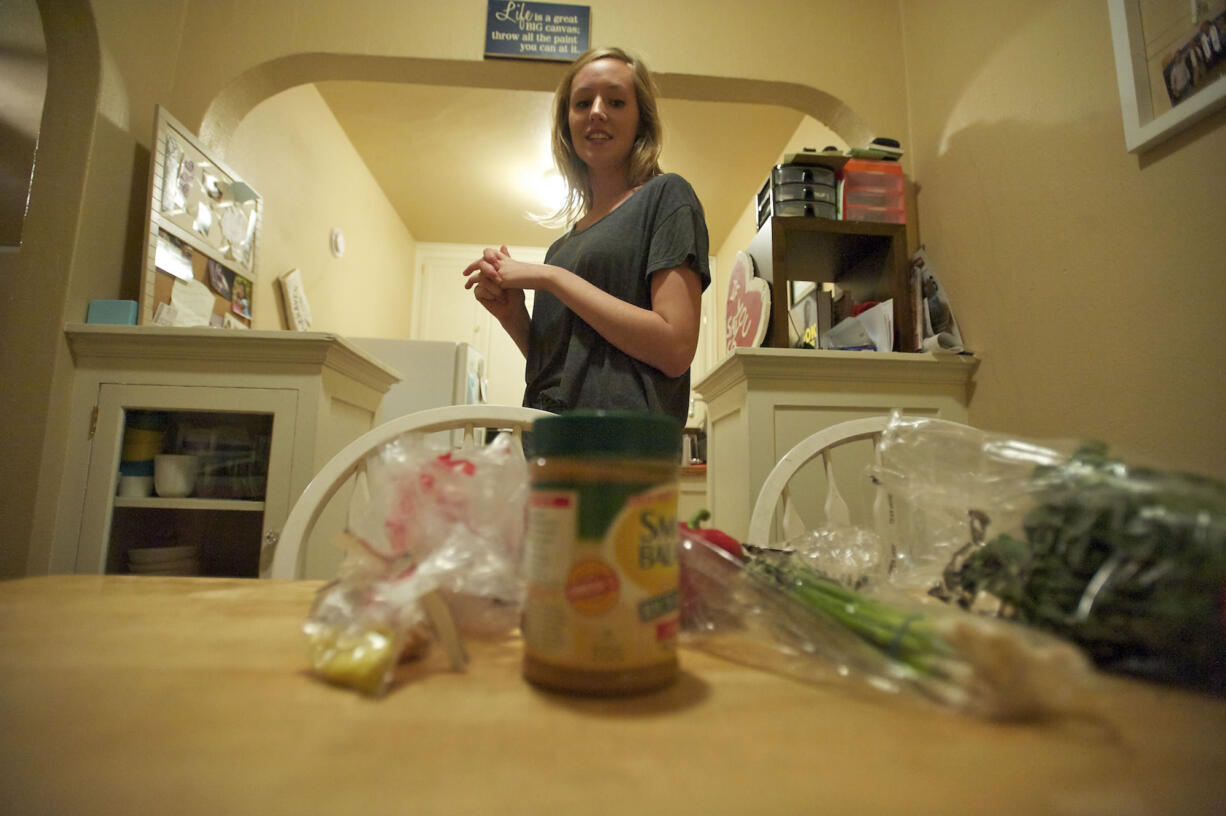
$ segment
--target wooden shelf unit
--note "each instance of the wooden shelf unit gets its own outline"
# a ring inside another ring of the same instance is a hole
[[[772,216],[765,221],[747,250],[755,263],[757,274],[771,285],[771,316],[765,347],[787,348],[790,281],[834,282],[850,291],[858,301],[894,299],[895,351],[917,351],[913,285],[906,245],[906,224],[799,217]]]

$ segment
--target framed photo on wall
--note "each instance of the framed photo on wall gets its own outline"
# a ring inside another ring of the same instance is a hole
[[[1209,0],[1192,4],[1185,0],[1107,0],[1127,150],[1136,154],[1147,150],[1226,105],[1226,0]]]

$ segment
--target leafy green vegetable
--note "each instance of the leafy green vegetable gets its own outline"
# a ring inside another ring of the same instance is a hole
[[[1002,601],[1000,615],[1061,635],[1083,647],[1099,666],[1226,692],[1226,484],[1204,477],[1129,467],[1109,456],[1103,445],[1083,449],[1061,465],[1037,468],[1032,479],[1038,503],[1024,518],[1025,541],[1002,533],[981,546],[968,546],[949,566],[937,595],[969,608],[983,592]]]

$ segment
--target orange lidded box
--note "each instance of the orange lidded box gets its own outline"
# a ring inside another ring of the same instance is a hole
[[[857,159],[849,159],[842,168],[840,176],[840,192],[843,220],[854,220],[905,223],[905,210],[904,187],[901,167],[897,162]]]

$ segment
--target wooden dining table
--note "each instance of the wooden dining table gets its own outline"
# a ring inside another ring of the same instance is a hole
[[[374,699],[322,682],[310,673],[302,625],[319,582],[242,579],[65,575],[0,581],[0,814],[621,814],[1220,814],[1226,812],[1226,699],[1109,675],[1095,678],[1093,711],[1023,723],[993,722],[850,681],[804,682],[687,647],[681,650],[682,677],[668,689],[636,697],[603,700],[542,692],[521,680],[521,644],[514,636],[466,641],[471,660],[465,671],[453,671],[441,649],[400,667],[390,692]]]

